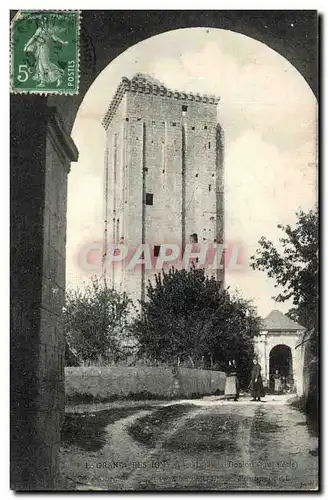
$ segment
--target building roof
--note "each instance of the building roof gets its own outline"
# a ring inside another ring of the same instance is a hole
[[[277,310],[273,310],[262,322],[262,329],[270,331],[294,331],[305,330],[305,328],[296,322],[292,320],[281,312]]]
[[[106,113],[102,121],[104,128],[107,129],[124,95],[128,91],[136,93],[141,93],[157,95],[169,97],[173,99],[178,99],[186,101],[195,101],[217,105],[219,98],[212,95],[201,95],[198,93],[194,93],[168,89],[164,84],[147,74],[137,73],[131,80],[126,77],[123,77],[117,89]]]

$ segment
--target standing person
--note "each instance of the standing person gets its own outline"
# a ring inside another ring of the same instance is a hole
[[[282,391],[282,387],[281,376],[278,370],[276,370],[274,376],[274,391],[275,393],[279,393]]]
[[[257,358],[254,358],[253,362],[253,366],[251,375],[251,379],[250,386],[252,393],[253,397],[252,401],[260,401],[261,396],[264,395],[263,392],[263,384],[261,374],[261,367],[259,363]]]
[[[225,391],[224,393],[225,399],[233,399],[234,401],[238,401],[239,395],[239,383],[237,375],[236,363],[235,360],[233,360],[228,362],[227,375],[225,385]]]
[[[282,376],[282,392],[285,392],[283,393],[287,392],[287,383],[285,375],[283,378]]]

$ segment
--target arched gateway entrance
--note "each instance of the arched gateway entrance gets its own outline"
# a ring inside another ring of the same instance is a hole
[[[279,344],[271,349],[269,357],[269,372],[271,376],[278,370],[279,374],[283,377],[287,377],[292,376],[293,372],[292,353],[290,347],[282,344]]]
[[[302,339],[304,328],[279,311],[274,310],[264,319],[262,324],[263,328],[260,333],[259,337],[255,338],[255,350],[258,355],[262,370],[262,375],[265,387],[272,389],[274,383],[273,376],[277,369],[282,379],[288,390],[295,391],[300,395],[302,391],[303,363],[302,354],[302,350],[297,347]]]
[[[71,162],[77,161],[78,153],[70,135],[78,108],[86,92],[99,73],[116,57],[130,46],[144,39],[169,30],[191,27],[223,28],[244,34],[261,41],[284,56],[302,73],[316,94],[316,61],[308,58],[308,54],[313,54],[316,46],[316,16],[305,14],[310,33],[314,34],[313,41],[310,36],[299,45],[289,34],[282,40],[283,27],[280,14],[264,13],[248,17],[248,23],[238,11],[99,11],[83,11],[80,35],[80,88],[77,96],[11,95],[11,348],[11,487],[16,490],[47,490],[55,488],[58,474],[58,453],[60,442],[60,430],[64,407],[64,340],[61,325],[61,315],[65,290],[65,250],[66,234],[67,178]]]
[[[270,389],[274,390],[274,374],[278,373],[280,375],[282,384],[282,388],[287,388],[292,391],[294,391],[293,368],[292,352],[290,347],[282,344],[279,344],[272,348],[269,355],[269,385]]]

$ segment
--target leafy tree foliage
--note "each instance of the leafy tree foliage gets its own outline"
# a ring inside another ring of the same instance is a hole
[[[66,363],[76,364],[87,361],[92,362],[101,360],[105,362],[119,360],[124,354],[124,343],[127,339],[128,333],[128,319],[131,303],[126,294],[122,294],[107,286],[106,280],[94,276],[84,289],[69,290],[66,295],[66,301],[63,313],[65,335],[66,333]]]
[[[229,360],[235,359],[243,378],[249,370],[249,364],[253,355],[253,337],[258,334],[260,323],[255,311],[251,304],[240,297],[232,297],[228,290],[224,290],[214,278],[205,276],[204,270],[182,270],[170,269],[169,271],[157,275],[154,284],[148,283],[146,301],[142,303],[142,311],[132,326],[133,332],[140,345],[140,353],[150,358],[165,362],[189,361],[192,366],[203,366],[209,368],[215,364],[225,367]]]
[[[282,287],[283,291],[274,298],[278,302],[284,302],[289,299],[293,300],[294,307],[289,312],[290,317],[314,332],[313,340],[314,344],[318,330],[319,270],[318,211],[304,212],[300,210],[297,214],[297,221],[295,227],[278,225],[285,235],[279,239],[283,250],[277,251],[272,242],[263,237],[259,240],[260,247],[252,258],[252,268],[267,272],[268,276],[276,280],[276,287]]]

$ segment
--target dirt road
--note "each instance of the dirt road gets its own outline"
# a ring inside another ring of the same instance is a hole
[[[285,396],[267,397],[265,402],[250,402],[248,397],[237,402],[228,402],[211,398],[162,404],[160,408],[138,409],[106,426],[103,446],[97,451],[82,450],[73,445],[62,448],[62,473],[72,489],[87,490],[194,490],[317,490],[317,439],[309,432],[304,415],[289,405]]]

